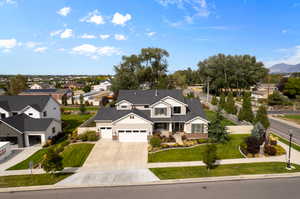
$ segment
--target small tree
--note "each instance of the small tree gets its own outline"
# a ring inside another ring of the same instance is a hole
[[[256,137],[258,140],[260,145],[262,145],[265,140],[266,132],[264,127],[263,126],[259,121],[258,124],[257,122],[251,132],[251,136]]]
[[[43,168],[45,172],[50,173],[54,173],[56,171],[60,171],[64,169],[62,161],[63,158],[56,152],[52,149],[48,149],[47,153],[44,156],[44,158],[42,162],[42,168]]]
[[[80,108],[80,113],[83,114],[86,112],[86,108],[84,102],[83,103],[84,99],[83,101],[83,95],[80,95],[80,105],[79,110]]]
[[[203,152],[203,162],[205,163],[208,170],[212,169],[217,159],[217,149],[216,144],[206,144],[205,148]]]
[[[232,93],[229,93],[227,97],[227,100],[225,106],[225,111],[230,114],[236,114],[237,112],[237,107],[236,109],[234,98]]]
[[[224,109],[226,105],[226,98],[224,94],[222,93],[220,96],[219,108],[220,107],[222,109]]]
[[[228,141],[229,139],[229,137],[225,127],[222,123],[223,117],[221,114],[220,108],[216,113],[216,117],[210,122],[208,130],[208,134],[211,139],[215,142],[219,142],[224,143]]]
[[[245,141],[247,146],[247,152],[253,155],[254,158],[256,153],[257,154],[259,152],[260,148],[259,139],[258,141],[257,137],[253,136],[248,136],[250,137],[247,137]]]
[[[216,106],[216,104],[217,106],[219,102],[216,96],[213,96],[212,99],[211,104]]]
[[[270,124],[267,113],[266,107],[262,105],[263,106],[260,106],[256,114],[255,120],[255,124],[256,123],[260,122],[266,130],[267,129],[268,129],[270,125]]]
[[[241,121],[244,121],[253,122],[254,118],[254,115],[252,110],[251,97],[250,93],[245,93],[243,97],[243,102],[242,107],[238,115],[238,119]]]

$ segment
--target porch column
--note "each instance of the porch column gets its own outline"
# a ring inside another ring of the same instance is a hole
[[[29,139],[28,135],[24,135],[25,147],[29,147],[30,145],[29,143]]]
[[[46,142],[45,135],[41,135],[41,144],[44,144]]]
[[[172,123],[169,123],[169,132],[172,132]]]

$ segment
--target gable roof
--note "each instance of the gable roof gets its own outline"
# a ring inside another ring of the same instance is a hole
[[[188,119],[187,121],[192,119],[198,116],[199,116],[204,119],[207,120],[207,118],[202,106],[199,100],[194,98],[190,99],[185,99],[185,100],[188,105],[188,109],[189,111],[187,115]]]
[[[35,119],[30,117],[25,114],[19,114],[21,115],[16,115],[8,118],[2,119],[0,121],[2,121],[5,123],[21,132],[28,131],[43,131],[47,130],[49,126],[54,119],[48,118],[39,119]]]
[[[51,96],[45,96],[47,95],[41,96],[23,96],[19,95],[21,96],[0,96],[0,107],[8,111],[18,111],[22,110],[29,105],[30,106],[39,111],[42,111],[45,107],[49,100],[50,100]]]
[[[182,92],[182,90],[178,90],[174,89],[172,90],[120,90],[119,93],[118,97],[117,102],[124,100],[126,100],[134,104],[152,104],[168,96],[173,98],[181,102],[185,103],[184,98]]]

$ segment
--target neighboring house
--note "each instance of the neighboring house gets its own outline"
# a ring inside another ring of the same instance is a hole
[[[29,89],[49,89],[54,88],[54,86],[47,83],[35,83],[29,87],[31,88]]]
[[[67,100],[71,98],[72,96],[72,91],[68,89],[29,89],[25,90],[21,93],[18,95],[24,95],[37,96],[41,96],[45,95],[47,96],[51,96],[60,103],[62,103],[63,96],[64,98],[65,96]]]
[[[95,117],[96,126],[102,137],[102,138],[118,140],[122,142],[146,142],[149,136],[150,136],[154,133],[159,133],[167,131],[173,133],[185,133],[186,136],[202,138],[206,138],[208,134],[208,122],[199,100],[197,99],[185,99],[181,90],[120,90],[116,105],[116,107],[104,108],[100,108],[100,109]]]
[[[255,100],[262,99],[267,99],[269,95],[273,94],[274,91],[278,90],[276,86],[276,84],[261,84],[257,86],[252,92],[251,97],[255,99]]]
[[[10,155],[11,151],[11,146],[9,142],[0,142],[0,164],[2,159],[3,160],[5,159]]]
[[[99,91],[92,90],[92,91],[87,93],[81,94],[83,97],[84,104],[86,102],[87,102],[91,105],[97,106],[100,105],[100,102],[103,96],[105,96],[109,95],[109,92],[108,91],[104,91],[98,90]],[[80,95],[76,95],[78,96],[74,96],[74,102],[78,104],[80,104]]]
[[[110,80],[103,80],[105,81],[101,81],[99,85],[94,85],[92,86],[92,90],[99,91],[106,91],[110,90],[110,89],[112,85]]]
[[[55,99],[50,96],[0,96],[0,141],[8,141],[14,144],[18,144],[19,147],[29,146],[38,143],[45,143],[46,140],[56,135],[62,131],[61,122],[61,115],[60,106]]]

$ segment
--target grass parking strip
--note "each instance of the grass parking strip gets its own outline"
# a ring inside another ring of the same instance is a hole
[[[280,162],[267,162],[265,163],[248,163],[238,164],[218,165],[213,169],[208,171],[205,166],[181,167],[154,168],[149,169],[160,179],[163,180],[173,179],[196,178],[209,177],[232,176],[243,175],[260,174],[264,174],[287,173],[292,173],[300,171],[300,165],[292,165],[296,168],[290,171],[286,169],[286,163]]]

